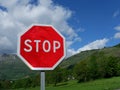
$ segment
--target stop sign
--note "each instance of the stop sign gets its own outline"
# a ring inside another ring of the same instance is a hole
[[[54,27],[50,25],[47,26],[43,25],[45,26],[41,25],[43,26],[38,25],[34,25],[30,27],[27,31],[22,33],[22,34],[19,35],[18,51],[18,55],[23,61],[26,65],[30,67],[30,69],[35,70],[52,70],[62,61],[65,56],[65,39]]]

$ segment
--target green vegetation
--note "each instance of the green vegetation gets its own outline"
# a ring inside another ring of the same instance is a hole
[[[38,75],[30,77],[30,76],[20,79],[14,80],[0,80],[0,89],[14,89],[18,88],[16,89],[21,88],[36,87],[40,85],[40,76],[38,73]],[[52,84],[53,86],[57,86],[59,84],[57,83],[66,82],[68,81],[68,75],[69,75],[68,71],[64,68],[57,67],[54,71],[46,71],[46,83],[47,85]]]
[[[3,79],[11,80],[11,79],[13,80],[23,78],[30,76],[35,76],[40,73],[38,72],[40,71],[31,71],[18,57],[14,54],[0,54],[0,80]],[[106,48],[95,50],[85,51],[77,54],[73,56],[68,58],[61,63],[60,66],[60,67],[69,69],[73,69],[75,65],[79,63],[81,60],[85,60],[91,58],[91,56],[98,54],[97,55],[97,59],[101,60],[99,59],[102,57],[101,54],[99,56],[99,52],[100,53],[103,53],[104,57],[108,57],[113,56],[111,57],[116,57],[120,58],[120,44],[119,44],[113,47]]]
[[[105,57],[103,53],[96,53],[96,54],[92,55],[91,57],[84,60],[81,60],[80,63],[75,66],[74,70],[75,76],[79,83],[80,82],[84,82],[97,79],[102,78],[108,78],[116,76],[120,76],[120,58],[116,57],[111,57],[113,56],[107,57]],[[101,54],[102,57],[99,57],[98,59],[97,54],[100,55]]]
[[[77,90],[79,89],[77,88],[84,88],[80,90],[87,90],[87,86],[88,84],[89,88],[88,90],[92,89],[90,90],[111,90],[118,87],[119,89],[119,84],[116,85],[116,81],[113,80],[117,78],[109,79],[108,78],[117,77],[119,78],[120,74],[120,46],[119,44],[113,47],[95,50],[85,51],[71,57],[70,57],[60,64],[55,70],[51,71],[46,71],[46,81],[47,89],[49,90],[53,90],[55,89],[60,90],[66,88],[65,90],[73,90],[72,86],[73,87]],[[23,90],[28,88],[32,90],[32,88],[37,88],[34,90],[36,90],[39,85],[40,80],[39,77],[39,72],[37,71],[31,71],[16,55],[2,54],[0,56],[0,90],[3,89],[13,89],[24,88]],[[97,79],[103,79],[103,82],[102,82],[102,80],[93,81]],[[105,81],[109,81],[107,85],[104,82],[107,82]],[[95,85],[95,82],[97,82],[100,81],[100,83],[96,83]],[[76,80],[73,82],[71,82],[71,80]],[[105,80],[102,78],[107,78]],[[108,87],[103,87],[106,85]],[[101,82],[104,84],[100,84]]]
[[[104,53],[102,55],[104,55],[106,57],[111,57],[109,56],[115,57],[119,57],[120,59],[120,44],[117,45],[113,47],[105,48],[101,49],[93,50],[84,51],[73,56],[66,59],[61,65],[62,67],[66,67],[70,68],[68,67],[73,66],[80,62],[82,60],[86,60],[84,59],[92,58],[90,57],[97,54],[97,56],[98,59],[102,57],[101,55],[102,54],[98,55],[100,53]]]
[[[28,68],[16,55],[12,54],[1,54],[0,57],[0,80],[11,80],[20,79],[31,76],[34,76],[39,73],[37,71],[33,71]]]
[[[46,90],[119,90],[120,88],[120,77],[113,77],[115,78],[106,79],[102,79],[88,82],[82,83],[78,83],[75,81],[70,81],[65,84],[67,85],[60,85],[59,83],[59,86],[53,87],[52,85],[50,86],[46,86]],[[14,89],[17,90],[39,90],[40,87],[34,87],[36,88],[32,88],[20,89]]]

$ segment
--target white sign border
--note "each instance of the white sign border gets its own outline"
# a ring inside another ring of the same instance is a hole
[[[65,38],[53,25],[49,25],[37,24],[32,24],[32,25],[28,27],[29,28],[25,30],[27,31],[24,31],[19,34],[18,35],[18,39],[17,43],[18,41],[17,48],[17,55],[28,67],[32,70],[43,70],[41,71],[48,70],[53,70],[62,62],[66,55],[66,46],[65,48],[66,45]],[[53,67],[48,68],[44,67],[37,67],[37,68],[32,66],[32,65],[27,62],[27,60],[25,60],[23,56],[20,55],[20,40],[21,36],[25,33],[31,28],[34,26],[47,26],[51,27],[63,38],[64,50],[64,54]]]

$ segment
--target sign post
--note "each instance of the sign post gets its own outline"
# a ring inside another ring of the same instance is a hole
[[[45,70],[54,70],[57,66],[64,58],[66,53],[65,50],[65,39],[53,26],[49,25],[33,25],[24,32],[19,35],[18,46],[17,54],[26,65],[32,70],[40,70],[41,72],[41,90],[45,90]]]
[[[41,71],[41,90],[45,90],[45,71]]]

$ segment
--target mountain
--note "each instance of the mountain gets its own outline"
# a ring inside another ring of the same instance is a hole
[[[106,47],[102,49],[98,49],[85,51],[79,53],[73,56],[68,58],[65,60],[64,61],[61,65],[62,67],[66,67],[69,68],[70,66],[70,68],[74,66],[74,65],[78,63],[82,60],[84,60],[88,58],[92,58],[90,57],[93,56],[93,55],[98,57],[99,58],[103,56],[104,55],[106,57],[112,56],[115,57],[120,57],[120,44],[119,44],[117,45],[116,45],[112,47],[107,47],[106,49]]]
[[[27,77],[32,76],[38,75],[39,73],[39,71],[33,71],[28,68],[17,56],[18,55],[12,54],[7,54],[3,53],[5,54],[0,54],[0,79],[4,80],[5,79],[18,79]],[[106,48],[93,50],[85,51],[79,53],[75,55],[70,57],[63,61],[60,65],[60,67],[65,68],[72,68],[78,63],[82,60],[84,60],[88,58],[91,58],[92,55],[97,56],[98,59],[103,56],[103,55],[107,57],[109,56],[120,57],[120,44],[117,45],[112,47],[108,47]]]
[[[17,56],[18,55],[12,54],[4,54],[6,53],[0,55],[0,79],[4,80],[5,79],[17,79],[24,78],[30,76],[35,75],[39,72],[31,71]]]
[[[120,44],[115,45],[117,46],[113,46],[116,47],[120,47]]]

